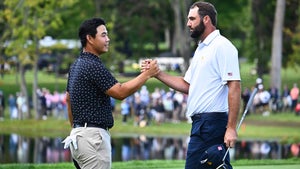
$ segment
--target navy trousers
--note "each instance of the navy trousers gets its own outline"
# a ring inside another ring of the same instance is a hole
[[[208,148],[214,145],[219,144],[224,144],[224,135],[225,135],[228,118],[227,112],[213,112],[211,113],[203,113],[192,116],[192,126],[191,130],[190,139],[188,146],[185,169],[211,169],[212,167],[206,164],[202,164],[201,162],[203,155]],[[230,162],[229,153],[226,157],[225,163],[227,164],[228,169],[232,169]]]

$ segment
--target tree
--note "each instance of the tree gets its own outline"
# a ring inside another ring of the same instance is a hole
[[[275,87],[280,90],[281,88],[281,77],[282,57],[282,47],[283,41],[282,43],[283,29],[284,22],[285,6],[285,0],[277,0],[276,7],[274,23],[273,30],[272,49],[272,55],[271,59],[272,64],[271,71],[271,84]]]
[[[272,36],[272,31],[270,31],[273,27],[273,20],[274,16],[271,14],[274,14],[273,5],[273,1],[269,2],[271,1],[262,0],[264,1],[258,0],[253,0],[251,5],[252,13],[252,17],[253,31],[251,35],[251,39],[252,43],[250,47],[252,48],[251,52],[252,58],[257,59],[257,73],[259,77],[260,77],[264,76],[262,75],[269,72],[269,69],[268,64],[270,59],[271,49],[271,41],[270,37]]]
[[[61,17],[58,11],[59,11],[75,3],[76,0],[53,1],[41,0],[29,1],[31,0],[21,0],[17,1],[5,0],[3,4],[4,4],[4,9],[5,10],[1,11],[2,21],[7,23],[7,28],[4,32],[10,34],[10,37],[6,39],[7,45],[5,52],[8,56],[17,56],[18,60],[18,66],[20,78],[20,88],[22,94],[26,99],[27,107],[29,118],[32,116],[29,107],[29,99],[25,77],[25,74],[28,66],[32,66],[34,72],[33,87],[32,96],[34,109],[37,114],[36,118],[40,117],[38,112],[37,105],[37,97],[36,92],[38,87],[37,66],[37,62],[40,51],[39,40],[45,36],[48,29],[57,29],[62,24]]]
[[[264,74],[269,73],[272,65],[270,64],[272,47],[272,32],[274,24],[274,16],[276,5],[276,1],[262,0],[251,0],[250,3],[250,13],[251,18],[250,22],[246,22],[245,29],[246,35],[246,44],[243,49],[246,57],[251,61],[255,61],[257,73],[259,77],[262,77]],[[293,36],[296,30],[297,22],[294,21],[299,19],[299,12],[297,12],[300,2],[299,0],[286,0],[286,9],[284,19],[282,46],[282,67],[286,68],[293,59],[290,54],[293,52],[293,43],[291,43],[294,36]]]
[[[126,1],[116,1],[113,5],[114,10],[116,13],[115,17],[114,30],[113,30],[116,35],[115,43],[118,43],[116,47],[120,52],[126,53],[127,58],[137,59],[141,57],[147,57],[155,55],[160,52],[159,43],[164,42],[165,35],[164,32],[166,28],[170,28],[172,24],[169,23],[173,21],[172,12],[168,1],[154,0],[150,1],[128,0]],[[103,9],[104,7],[107,4],[103,4]],[[111,10],[111,7],[108,8]]]
[[[178,52],[179,56],[184,58],[184,64],[185,70],[182,71],[184,72],[187,70],[191,56],[191,49],[189,39],[188,30],[186,25],[187,19],[186,21],[187,15],[187,11],[188,5],[191,3],[188,1],[184,1],[177,0],[173,1],[170,1],[170,3],[174,13],[175,22],[173,38],[172,52],[176,55]]]
[[[286,48],[283,52],[283,66],[290,66],[295,68],[295,67],[300,65],[300,17],[296,14],[300,14],[300,2],[297,0],[295,0],[291,2],[287,1],[286,3],[287,7],[285,23],[286,25],[290,25],[292,26],[288,26],[284,29],[285,37],[285,46],[289,45],[290,47],[291,52],[286,52]],[[290,9],[293,8],[291,12]],[[288,21],[286,20],[289,19]]]

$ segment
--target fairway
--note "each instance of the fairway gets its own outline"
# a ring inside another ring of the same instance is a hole
[[[269,165],[263,166],[265,165],[253,166],[242,166],[232,167],[235,169],[298,169],[300,168],[300,164],[298,165]]]
[[[243,160],[233,161],[232,164],[233,165],[233,169],[299,169],[300,167],[300,163],[298,159],[293,159],[295,160],[289,159],[291,160]],[[148,160],[146,161],[138,161],[118,162],[114,162],[112,166],[112,169],[163,169],[184,169],[185,160]]]
[[[132,160],[134,161],[112,162],[112,169],[184,169],[185,160]],[[278,160],[240,160],[232,162],[233,168],[234,169],[300,169],[300,162],[298,158],[294,159]],[[33,168],[38,169],[74,169],[74,164],[69,162],[67,163],[56,163],[34,164],[28,164],[30,163],[23,164],[19,163],[11,164],[1,164],[0,169],[29,169]]]
[[[263,166],[265,165],[260,165],[258,166],[233,166],[233,169],[299,169],[300,167],[300,165],[269,165]],[[172,168],[172,169],[183,169],[183,167],[179,167],[177,168],[176,167]],[[165,169],[171,169],[171,168],[162,168]],[[153,167],[158,169],[160,168],[158,167]],[[137,167],[136,169],[138,169]]]
[[[268,165],[264,166],[241,166],[233,167],[233,169],[300,169],[300,165]],[[174,169],[182,169],[182,167],[177,167],[179,168],[171,168]],[[163,168],[166,169],[170,169],[168,168]],[[159,168],[158,166],[157,169]]]
[[[300,168],[300,164],[298,165],[262,165],[238,166],[233,166],[233,169],[298,169]],[[153,168],[158,169],[183,169],[184,167],[184,165],[176,165],[178,166],[173,165],[169,165],[163,166],[165,165],[161,165],[155,166],[157,165],[150,166],[146,166],[148,167],[136,165],[134,166],[130,165],[130,169],[145,169],[145,168],[149,169]],[[122,169],[127,169],[127,167],[122,167]],[[113,167],[112,167],[112,169],[117,169]]]
[[[300,167],[300,165],[268,165],[266,166],[241,166],[233,167],[233,169],[299,169]],[[161,169],[183,169],[183,167],[173,168],[166,168],[154,167],[152,168]],[[135,168],[131,168],[134,169],[142,169],[139,167]]]

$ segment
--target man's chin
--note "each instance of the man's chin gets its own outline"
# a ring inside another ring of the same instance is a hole
[[[197,39],[199,37],[197,35],[193,34],[191,34],[190,37],[194,39]]]
[[[190,34],[191,38],[196,39],[198,39],[202,34],[199,32],[193,32]]]

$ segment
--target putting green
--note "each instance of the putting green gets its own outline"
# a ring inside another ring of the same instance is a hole
[[[300,164],[298,165],[265,165],[249,166],[237,166],[233,168],[235,169],[300,169]]]

